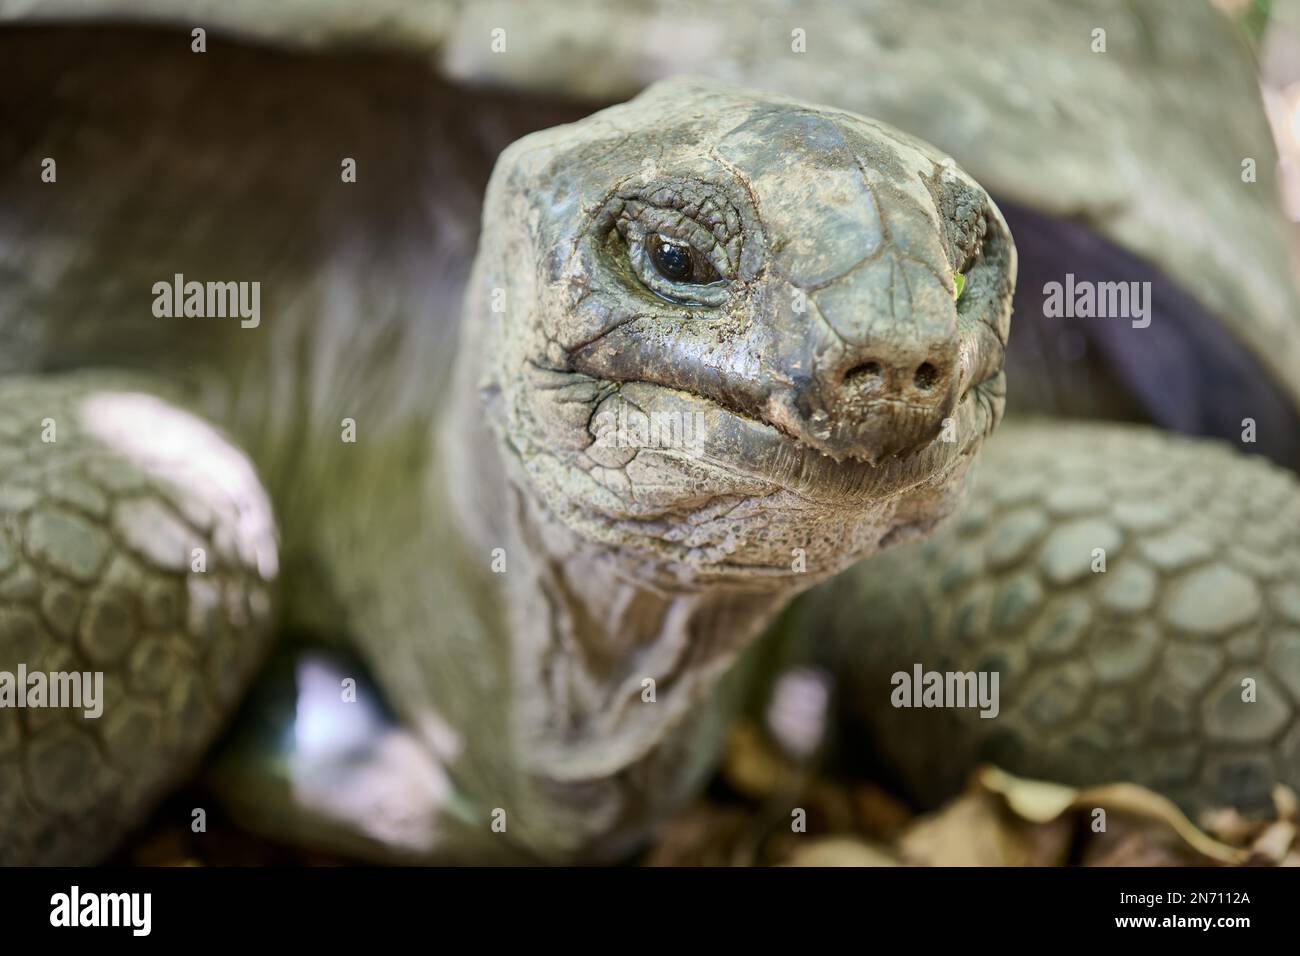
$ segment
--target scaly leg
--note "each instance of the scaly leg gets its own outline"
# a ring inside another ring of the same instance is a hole
[[[986,447],[965,513],[929,541],[905,546],[865,563],[811,594],[798,614],[842,682],[843,701],[916,797],[930,804],[956,789],[975,762],[988,759],[1016,773],[1081,785],[1112,780],[1135,781],[1162,791],[1191,811],[1219,804],[1263,812],[1275,781],[1300,789],[1300,487],[1292,474],[1213,442],[1188,440],[1142,427],[1046,423],[1006,426]],[[980,717],[980,707],[894,707],[921,694],[910,687],[918,663],[923,671],[998,674],[997,716]]]
[[[0,864],[76,864],[100,860],[176,784],[188,776],[238,701],[269,643],[277,549],[270,505],[247,459],[210,426],[160,397],[147,379],[95,372],[47,378],[0,379]]]

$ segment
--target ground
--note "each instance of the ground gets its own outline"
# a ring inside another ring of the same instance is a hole
[[[1281,785],[1275,790],[1276,821],[1246,820],[1231,810],[1219,810],[1193,823],[1161,796],[1134,785],[1112,784],[1083,791],[1014,777],[988,765],[975,772],[966,790],[933,813],[919,813],[879,784],[806,774],[775,750],[752,723],[734,727],[723,765],[705,796],[662,827],[653,845],[634,864],[652,866],[882,866],[905,865],[970,866],[1300,866],[1300,804],[1295,793]],[[192,834],[189,825],[191,807],[212,805],[200,790],[189,790],[168,801],[113,863],[150,866],[348,865],[365,862],[280,844],[243,831],[217,812],[209,813],[207,833]],[[797,832],[799,810],[803,811],[804,830]]]

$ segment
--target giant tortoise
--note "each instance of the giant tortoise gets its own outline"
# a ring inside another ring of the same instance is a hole
[[[1206,3],[889,1],[788,4],[430,2],[253,4],[196,0],[0,0],[0,800],[0,861],[87,862],[103,859],[172,791],[206,766],[231,811],[251,827],[377,859],[444,862],[623,861],[708,781],[727,725],[752,699],[771,654],[835,675],[839,749],[872,748],[918,804],[941,801],[979,760],[1061,782],[1137,781],[1192,810],[1223,805],[1264,813],[1274,783],[1300,784],[1300,326],[1251,59],[1234,23]],[[357,671],[297,667],[296,700],[252,689],[276,645],[353,649]],[[947,696],[967,675],[998,678],[984,712]],[[244,703],[245,742],[204,758]],[[898,689],[938,672],[936,695]]]

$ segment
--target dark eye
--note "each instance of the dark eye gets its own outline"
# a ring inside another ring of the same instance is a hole
[[[716,270],[708,260],[691,246],[668,239],[660,235],[650,236],[648,243],[651,260],[659,274],[673,282],[700,284],[705,284],[716,281],[720,278]]]
[[[659,272],[667,278],[677,281],[684,281],[693,273],[690,247],[668,243],[657,239],[652,244],[652,253],[655,265]]]

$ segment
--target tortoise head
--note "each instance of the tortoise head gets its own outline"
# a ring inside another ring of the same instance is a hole
[[[966,465],[1000,417],[1015,254],[1004,220],[982,188],[929,146],[854,114],[692,79],[659,83],[631,102],[518,141],[503,154],[492,177],[466,319],[483,371],[489,414],[508,460],[546,511],[585,538],[661,561],[693,579],[834,572],[885,543],[928,528],[955,506]]]

